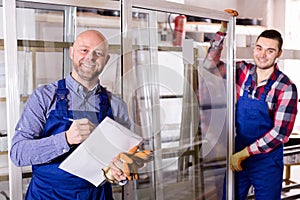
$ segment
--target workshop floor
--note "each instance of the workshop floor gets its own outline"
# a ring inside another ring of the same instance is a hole
[[[295,166],[291,166],[291,169],[290,180],[298,184],[300,184],[300,165],[293,165]],[[298,189],[291,189],[291,190],[287,192],[283,192],[282,195],[282,197],[283,199],[288,197],[289,196],[297,194],[300,194],[300,187],[296,188]],[[299,200],[300,198],[300,197],[298,198],[289,198],[295,200]],[[283,184],[283,188],[285,185],[286,184]],[[285,170],[284,173],[285,175]]]
[[[169,191],[165,197],[165,200],[170,199],[176,200],[187,199],[194,199],[192,196],[193,192],[195,192],[191,190],[192,187],[188,181],[185,186],[181,184],[179,185],[169,185],[171,186],[167,188]],[[291,176],[290,180],[296,182],[296,183],[300,183],[300,165],[295,165],[297,166],[291,166],[291,172],[290,176]],[[292,189],[288,192],[283,192],[282,197],[282,198],[286,198],[291,195],[296,194],[300,194],[300,188],[298,189]],[[206,199],[213,200],[217,200],[216,193],[217,189],[215,188],[210,188],[215,192],[211,192],[207,189],[206,193],[209,193],[210,198],[206,198]],[[7,187],[8,189],[8,183],[7,181],[4,181],[0,182],[0,191],[6,191],[8,195]],[[145,193],[144,189],[141,189],[136,192],[146,194],[144,197],[139,199],[155,199],[152,197],[150,197],[151,192],[147,192]],[[178,192],[181,191],[182,193],[182,190],[178,190],[178,186],[182,189],[184,187],[186,187],[185,191],[186,195],[179,195]],[[0,200],[5,200],[4,196],[0,193]],[[180,198],[183,196],[187,196],[191,194],[191,198]],[[116,195],[116,200],[123,199],[119,196],[121,195]],[[300,198],[292,198],[292,200],[300,200]],[[207,181],[206,179],[206,183],[210,182],[209,178]],[[170,195],[174,194],[173,195],[173,196]]]

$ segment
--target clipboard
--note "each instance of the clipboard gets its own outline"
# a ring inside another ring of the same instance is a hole
[[[117,156],[121,152],[126,152],[135,146],[139,145],[143,143],[143,138],[137,135],[127,128],[108,117],[106,117],[93,131],[87,139],[82,143],[60,164],[59,168],[88,181],[97,187],[104,181],[106,180],[103,174],[102,169],[108,166],[113,157]]]

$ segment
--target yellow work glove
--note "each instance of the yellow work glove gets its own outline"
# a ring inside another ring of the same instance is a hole
[[[249,157],[250,155],[247,149],[247,147],[242,150],[234,154],[230,157],[230,166],[232,171],[241,171],[243,170],[241,166],[241,162]]]
[[[123,185],[121,181],[121,183],[117,181],[113,175],[109,166],[106,166],[106,167],[102,169],[104,175],[107,181],[113,184],[116,184]],[[128,151],[128,153],[132,154],[138,150],[138,146],[134,146],[133,148]],[[123,181],[125,185],[127,182],[126,180]],[[120,155],[119,153],[118,157]]]
[[[226,9],[223,11],[231,15],[232,16],[236,17],[237,15],[238,17],[238,12],[236,10],[230,9]],[[221,23],[221,27],[219,31],[223,33],[226,33],[227,29],[227,23],[226,21],[222,21]]]
[[[121,160],[123,164],[123,171],[126,175],[128,180],[138,179],[139,178],[138,173],[138,169],[144,166],[144,164],[153,160],[153,152],[150,150],[144,150],[140,151],[138,150],[138,146],[135,146],[126,153],[124,152],[118,154],[117,159]],[[107,167],[103,169],[102,170],[107,181],[111,183],[118,183],[115,179],[111,172],[110,167]]]
[[[226,9],[223,11],[229,14],[230,14],[230,15],[235,17],[239,15],[238,11],[237,11],[233,9]]]
[[[124,152],[119,154],[117,157],[119,159],[123,162],[123,166],[124,170],[123,170],[129,180],[137,179],[139,178],[138,173],[138,169],[141,168],[147,163],[153,160],[153,152],[150,150],[143,150],[141,151],[130,152],[124,153]]]
[[[118,180],[117,182],[112,174],[109,166],[108,166],[103,169],[102,170],[105,177],[107,181],[113,184],[118,184]]]

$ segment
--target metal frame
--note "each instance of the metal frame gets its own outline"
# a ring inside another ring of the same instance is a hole
[[[124,74],[129,73],[129,72],[132,67],[132,37],[130,29],[131,31],[132,19],[131,15],[132,11],[131,2],[130,0],[126,3],[121,0],[121,10],[120,14],[121,20],[121,63],[123,67],[121,67],[121,76],[122,78]],[[125,185],[122,189],[122,200],[127,200],[134,199],[132,195],[129,191],[132,191],[133,187],[134,187],[131,181],[130,183]],[[130,80],[125,80],[121,78],[122,82],[121,87],[121,95],[124,99],[124,91],[129,91],[130,84],[129,84],[125,82]]]
[[[149,34],[150,38],[152,38],[150,43],[149,50],[150,54],[151,66],[154,66],[151,71],[153,71],[154,77],[151,78],[154,82],[158,81],[153,79],[158,76],[157,71],[155,71],[156,67],[158,63],[158,51],[157,47],[158,45],[158,41],[156,36],[158,31],[157,30],[157,14],[153,11],[149,11],[149,24],[150,30]],[[164,199],[163,188],[162,182],[163,176],[162,172],[159,170],[158,171],[154,170],[152,173],[153,175],[153,179],[155,198],[158,199]],[[160,113],[159,106],[154,106],[156,107],[152,107],[152,130],[161,130],[160,117]],[[151,88],[152,95],[151,100],[152,105],[160,105],[159,89],[157,85],[153,85]],[[161,133],[160,131],[155,134],[156,135],[150,143],[153,149],[161,149]],[[160,169],[162,166],[162,152],[155,152],[155,158],[153,163],[154,169]]]
[[[236,18],[232,17],[231,21],[229,21],[228,34],[228,40],[230,41],[227,54],[227,61],[231,61],[226,67],[227,72],[229,72],[227,78],[227,122],[228,126],[227,143],[228,148],[227,152],[227,156],[226,185],[226,199],[228,200],[235,199],[234,194],[234,178],[233,173],[230,168],[230,162],[229,157],[233,154],[234,148],[235,125],[235,107],[236,97],[235,93],[236,87],[235,88],[236,78],[236,45],[235,30]]]
[[[119,1],[105,0],[89,0],[85,1],[81,0],[23,0],[19,2],[23,2],[39,3],[55,5],[71,6],[78,7],[97,8],[107,9],[116,10],[120,10],[121,8]]]
[[[193,6],[191,6],[183,4],[171,2],[158,0],[146,1],[148,0],[133,0],[133,2],[132,6],[136,8],[140,8],[158,11],[168,12],[173,13],[186,15],[190,15],[200,17],[223,20],[225,21],[229,21],[231,20],[229,16],[229,15],[224,12],[210,9]]]
[[[75,40],[76,26],[76,15],[77,11],[76,7],[70,6],[72,7],[66,7],[64,10],[64,42],[72,42]],[[63,57],[64,61],[63,62],[63,71],[62,73],[64,78],[69,72],[70,74],[72,66],[71,61],[69,58],[69,50],[68,48],[64,48],[64,52]]]
[[[4,35],[5,61],[6,83],[6,88],[7,112],[7,123],[8,145],[8,153],[10,153],[11,139],[13,135],[15,129],[15,125],[19,118],[20,102],[19,88],[18,69],[18,64],[17,59],[9,59],[12,58],[17,58],[17,40],[16,17],[16,0],[3,0],[3,17]],[[12,199],[19,200],[23,199],[22,194],[22,173],[21,168],[17,167],[9,160],[9,176],[10,198]],[[8,86],[10,86],[8,90]]]

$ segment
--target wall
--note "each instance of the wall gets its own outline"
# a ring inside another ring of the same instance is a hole
[[[229,0],[225,1],[215,0],[185,0],[184,3],[188,5],[192,5],[200,7],[212,9],[219,10],[223,10],[227,8],[237,9],[237,4],[238,0]],[[239,0],[240,3],[241,0]]]
[[[300,27],[300,0],[286,0],[286,5],[285,9],[286,13],[288,13],[285,17],[283,24],[285,32],[285,37],[286,35],[285,41],[286,47],[288,47],[290,49],[295,49],[300,50],[300,45],[299,47],[300,41],[300,31],[299,33]],[[281,18],[281,15],[278,15],[278,22]]]
[[[239,17],[246,18],[264,18],[265,13],[269,13],[265,11],[267,10],[268,5],[273,3],[274,1],[275,0],[250,0],[252,1],[246,0],[229,0],[225,1],[213,0],[208,1],[206,0],[185,0],[185,4],[193,5],[201,7],[213,9],[218,10],[223,10],[229,8],[238,10],[240,15]],[[279,1],[275,1],[276,4],[282,1],[277,0]]]
[[[285,17],[285,5],[288,0],[250,0],[252,1],[246,0],[229,0],[225,1],[213,0],[208,1],[206,0],[184,0],[185,4],[191,5],[223,11],[225,9],[230,8],[235,9],[239,11],[239,18],[257,18],[263,20],[262,24],[269,27],[281,27]],[[277,15],[278,12],[281,15]]]
[[[300,25],[300,16],[299,12],[300,8],[300,0],[240,0],[229,0],[225,1],[213,0],[208,1],[206,0],[184,0],[185,4],[197,6],[212,9],[223,11],[225,9],[229,8],[236,9],[239,13],[238,18],[254,18],[263,20],[261,25],[269,29],[275,29],[279,31],[282,35],[284,40],[284,45],[283,43],[285,49],[292,49],[296,50],[300,49],[299,45],[300,37],[299,31]]]
[[[274,0],[250,0],[252,1],[246,0],[229,0],[225,1],[213,0],[208,1],[206,0],[185,0],[185,4],[191,5],[223,11],[225,9],[232,8],[230,9],[235,9],[240,12],[239,13],[239,17],[242,18],[257,18],[262,19],[264,20],[264,24],[265,26],[267,22],[267,18],[269,18],[269,13],[274,13],[272,12],[273,10],[272,5],[274,4]],[[278,1],[275,0],[275,4],[282,2],[278,0]]]

